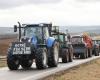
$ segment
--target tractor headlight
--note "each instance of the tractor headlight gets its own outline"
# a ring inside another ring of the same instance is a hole
[[[12,46],[12,43],[10,43],[8,49],[8,51],[10,51]]]

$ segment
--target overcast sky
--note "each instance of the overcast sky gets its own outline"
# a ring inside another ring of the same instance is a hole
[[[52,22],[56,25],[68,26],[73,25],[100,25],[100,0],[0,0],[0,27],[8,27],[12,26],[18,22],[16,21],[20,21],[22,23],[31,23],[48,22]]]

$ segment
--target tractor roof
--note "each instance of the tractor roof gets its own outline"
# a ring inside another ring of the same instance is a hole
[[[39,24],[22,24],[23,26],[28,27],[49,27],[53,25],[51,24],[41,23]]]
[[[54,32],[53,35],[59,35],[57,34],[62,35],[67,35],[65,33],[61,32]]]
[[[80,37],[81,38],[84,36],[80,35],[73,35],[72,38]]]

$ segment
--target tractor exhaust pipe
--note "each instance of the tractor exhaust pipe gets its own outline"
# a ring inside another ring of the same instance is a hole
[[[19,43],[21,40],[21,26],[20,22],[18,22],[19,26]]]

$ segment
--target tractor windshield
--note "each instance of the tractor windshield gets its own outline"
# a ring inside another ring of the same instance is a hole
[[[42,35],[41,37],[42,33],[42,28],[40,27],[26,27],[25,30],[25,36],[27,37],[31,37],[36,36],[37,38],[41,38],[42,40]]]
[[[64,42],[64,36],[63,35],[59,35],[59,40],[62,42]]]
[[[79,36],[75,37],[72,37],[72,41],[71,39],[72,43],[82,43],[83,42],[83,38],[81,37],[77,37]]]
[[[96,44],[100,44],[100,40],[95,41],[98,43]]]
[[[54,35],[53,33],[53,37],[57,40],[59,39],[58,36],[59,35]]]

